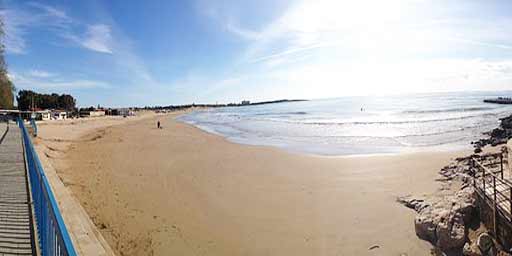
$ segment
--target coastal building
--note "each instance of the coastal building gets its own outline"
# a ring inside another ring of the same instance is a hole
[[[97,117],[104,116],[106,115],[106,111],[102,109],[92,109],[94,110],[88,109],[83,109],[85,110],[80,110],[79,114],[81,118],[82,117]]]
[[[50,110],[39,110],[32,113],[32,118],[36,120],[41,120],[43,121],[50,120],[52,116],[52,114]]]
[[[47,110],[38,110],[31,112],[26,112],[30,114],[27,118],[29,117],[32,119],[40,121],[55,120],[64,120],[68,118],[68,114],[67,111],[63,110],[51,110],[45,109]]]
[[[250,101],[246,100],[243,100],[241,103],[241,105],[250,105]]]
[[[134,111],[130,110],[132,109],[126,108],[120,108],[122,109],[117,109],[118,115],[123,116],[133,116],[135,115]]]
[[[106,110],[106,115],[119,116],[134,116],[135,114],[135,112],[129,108],[118,108],[116,109],[110,109]]]
[[[54,120],[64,120],[68,118],[68,115],[66,111],[60,110],[52,110],[51,113],[51,118]]]

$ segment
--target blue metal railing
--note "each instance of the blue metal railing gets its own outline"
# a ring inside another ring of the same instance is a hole
[[[40,251],[42,256],[58,255],[69,256],[76,256],[75,250],[59,210],[57,202],[55,199],[39,159],[31,141],[29,134],[24,124],[23,120],[19,117],[18,123],[22,133],[23,142],[25,147],[25,154],[29,176],[34,210]]]

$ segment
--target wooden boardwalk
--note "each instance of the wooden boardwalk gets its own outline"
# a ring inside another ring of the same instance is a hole
[[[12,123],[9,126],[4,123],[0,123],[0,139],[2,139],[0,143],[0,256],[9,255],[35,255],[34,237],[32,229],[32,223],[30,201],[27,179],[25,168],[24,153],[20,130],[16,124]]]

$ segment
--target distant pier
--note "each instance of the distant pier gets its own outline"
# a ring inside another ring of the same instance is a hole
[[[512,98],[504,97],[497,97],[499,98],[485,99],[484,100],[485,103],[504,104],[512,104]]]

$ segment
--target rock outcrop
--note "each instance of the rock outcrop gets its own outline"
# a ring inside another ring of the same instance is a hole
[[[462,252],[464,256],[482,256],[481,252],[476,243],[472,243],[468,242],[464,245]]]
[[[469,185],[472,181],[472,175],[470,165],[471,156],[464,158],[459,158],[443,168],[439,171],[440,177],[436,180],[446,183],[453,181],[459,181],[463,184],[462,189],[453,194],[434,199],[430,199],[408,196],[396,198],[398,202],[414,210],[418,213],[415,219],[415,231],[419,238],[429,241],[440,249],[445,250],[459,249],[463,247],[467,240],[467,227],[470,222],[476,207],[476,196],[474,188]]]
[[[512,138],[512,115],[501,119],[500,127],[496,128],[491,131],[485,134],[489,137],[478,140],[472,143],[475,149],[475,153],[479,153],[482,152],[482,148],[487,145],[498,146],[496,145],[506,144],[508,140]]]
[[[418,212],[425,208],[429,206],[429,202],[428,204],[425,200],[426,199],[413,197],[410,195],[406,196],[399,197],[397,198],[397,202],[398,202],[409,208],[414,210],[417,212]]]
[[[495,256],[499,255],[502,256],[509,255],[508,253],[498,250],[495,243],[493,239],[489,234],[484,232],[480,234],[476,240],[472,243],[465,243],[463,250],[463,255],[468,256]]]
[[[476,241],[476,244],[479,250],[482,254],[483,255],[496,255],[496,250],[495,245],[493,239],[490,235],[486,233],[483,233],[479,235]]]
[[[448,196],[428,205],[423,204],[423,208],[419,210],[415,220],[415,230],[417,235],[422,239],[429,241],[442,250],[449,250],[463,247],[466,241],[467,229],[467,225],[470,221],[476,204],[476,196],[473,187],[466,187],[452,196]]]
[[[439,177],[435,180],[440,182],[440,192],[427,198],[424,196],[420,198],[409,196],[396,198],[398,202],[416,211],[415,224],[415,230],[418,237],[431,242],[435,247],[444,253],[452,254],[452,252],[469,256],[496,255],[510,255],[502,250],[498,243],[497,245],[489,234],[483,233],[474,241],[469,241],[468,236],[469,224],[478,220],[472,218],[477,217],[477,195],[472,183],[475,176],[472,159],[476,159],[479,163],[485,164],[487,168],[500,168],[499,155],[490,153],[482,154],[482,148],[488,145],[494,146],[507,143],[508,139],[512,138],[512,115],[502,119],[499,127],[487,133],[488,137],[472,143],[475,148],[475,154],[465,157],[458,158],[440,170]],[[507,147],[502,147],[502,153],[507,153]],[[471,229],[473,239],[475,230]]]
[[[475,245],[468,242],[468,227],[476,213],[476,207],[477,195],[472,185],[473,175],[471,165],[471,159],[475,158],[481,161],[494,161],[496,156],[492,155],[473,155],[466,157],[458,158],[440,170],[439,173],[440,177],[436,180],[441,182],[442,187],[455,181],[461,184],[460,190],[458,190],[452,194],[432,198],[407,196],[397,198],[398,202],[414,210],[418,213],[415,219],[415,230],[418,237],[430,242],[442,251],[466,251],[470,255],[482,255],[479,249],[475,250]]]

